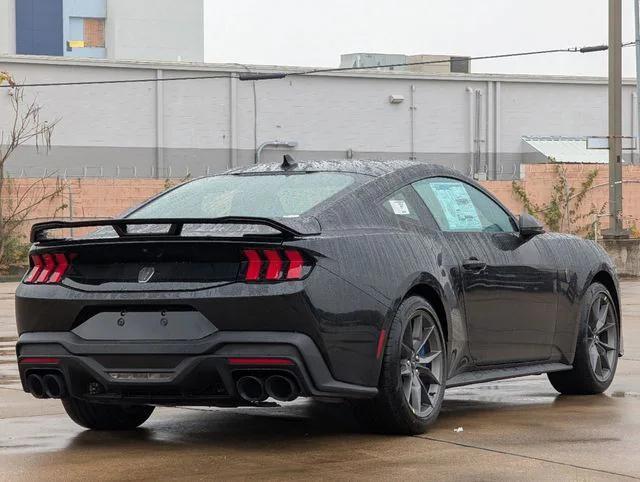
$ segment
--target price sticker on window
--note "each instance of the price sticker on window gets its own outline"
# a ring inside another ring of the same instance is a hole
[[[410,211],[405,201],[403,200],[389,200],[389,203],[393,211],[396,215],[410,215]]]

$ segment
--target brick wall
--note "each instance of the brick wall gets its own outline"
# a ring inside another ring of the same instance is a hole
[[[69,220],[71,213],[76,220],[119,216],[123,212],[165,189],[167,181],[152,179],[105,179],[91,178],[89,179],[72,179],[67,181],[61,194],[39,205],[29,213],[28,219],[21,231],[25,237],[28,233],[32,223],[55,218]],[[37,180],[25,178],[13,179],[11,190],[6,189],[3,198],[6,210],[17,205],[19,199],[24,199],[21,206],[27,206],[35,201],[54,192],[59,185],[59,181],[55,179]]]
[[[597,168],[598,174],[592,186],[581,205],[580,214],[585,214],[589,212],[593,205],[598,211],[604,207],[604,213],[608,214],[608,165],[597,165],[575,164],[565,166],[569,185],[579,191],[589,172]],[[551,196],[553,187],[558,179],[555,164],[531,164],[525,166],[525,174],[522,184],[532,201],[539,205],[547,203]],[[623,213],[625,225],[629,227],[635,224],[640,224],[640,166],[623,166]],[[519,214],[523,209],[522,203],[514,196],[512,189],[512,181],[487,181],[482,184],[491,191],[514,213]],[[601,217],[602,229],[608,226],[608,217]],[[592,218],[581,220],[580,224],[592,222]]]
[[[68,219],[70,215],[69,205],[71,205],[74,219],[86,219],[116,216],[166,188],[166,181],[153,179],[92,179],[70,179],[61,197],[45,202],[32,212],[22,232],[27,233],[32,222],[43,221],[53,217]],[[583,211],[588,211],[592,204],[599,208],[608,201],[608,173],[607,166],[567,165],[567,176],[570,183],[577,187],[583,182],[588,172],[595,168],[599,171],[594,184],[595,188],[588,193],[583,204]],[[554,165],[548,164],[526,165],[525,177],[522,183],[534,202],[542,204],[548,201],[553,186],[557,179]],[[634,220],[640,219],[640,166],[625,166],[623,176],[626,182],[623,187],[625,222],[630,226]],[[36,189],[27,190],[33,183],[34,179],[15,179],[11,198],[12,202],[23,196],[28,200],[30,195],[37,197],[55,189],[57,181],[53,179],[44,180]],[[522,212],[522,206],[512,193],[512,181],[487,181],[482,184],[491,191],[516,214]],[[605,227],[608,220],[604,217],[601,221]],[[4,202],[8,200],[5,191]]]

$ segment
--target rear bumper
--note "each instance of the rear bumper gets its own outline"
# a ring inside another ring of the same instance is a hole
[[[19,363],[21,379],[26,392],[25,379],[31,371],[55,371],[63,375],[69,393],[75,397],[114,403],[139,403],[175,405],[185,404],[202,405],[236,405],[243,404],[236,390],[236,381],[239,376],[249,373],[255,374],[286,373],[296,379],[304,396],[338,398],[369,398],[377,395],[377,388],[346,383],[334,379],[317,346],[308,335],[293,332],[220,331],[198,340],[141,342],[88,341],[71,332],[37,332],[21,334],[16,348],[19,360],[31,358],[37,361]],[[292,364],[273,366],[259,364],[233,365],[228,360],[232,358],[269,358],[274,357],[290,360]],[[115,378],[114,373],[158,374],[143,380],[126,380]],[[56,363],[38,364],[37,358],[53,358]]]

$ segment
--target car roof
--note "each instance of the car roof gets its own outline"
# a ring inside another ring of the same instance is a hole
[[[460,173],[447,167],[408,160],[301,160],[288,167],[283,167],[283,163],[265,163],[232,169],[223,174],[242,174],[280,172],[340,172],[360,174],[375,177],[381,177],[395,172],[407,170],[412,171],[423,171],[425,176],[444,175],[460,175]]]

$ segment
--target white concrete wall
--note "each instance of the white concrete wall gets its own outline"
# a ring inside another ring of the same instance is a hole
[[[0,0],[0,55],[4,54],[8,54],[12,55],[15,54],[15,0]]]
[[[254,100],[252,83],[228,78],[175,82],[29,88],[28,95],[38,95],[46,118],[61,118],[54,135],[54,149],[47,157],[25,148],[19,156],[19,166],[79,169],[83,166],[102,166],[112,173],[115,166],[136,166],[148,174],[151,166],[167,170],[170,165],[177,176],[188,167],[198,175],[207,168],[221,170],[233,162],[240,164],[252,162],[255,146],[274,139],[298,141],[294,154],[300,158],[346,158],[349,149],[355,158],[407,158],[411,152],[411,85],[415,86],[415,158],[468,170],[471,157],[474,91],[480,91],[481,168],[493,173],[512,173],[529,151],[521,136],[552,135],[582,136],[607,134],[607,87],[605,79],[568,79],[473,75],[417,76],[378,73],[367,76],[345,75],[297,77],[256,82],[257,129],[254,133]],[[134,79],[204,75],[230,75],[219,66],[193,66],[170,64],[0,57],[0,70],[9,70],[18,81],[37,82]],[[624,87],[624,132],[632,136],[632,84]],[[277,160],[283,150],[265,150],[264,160]],[[402,104],[389,104],[391,93],[406,97]],[[0,112],[6,112],[6,91],[0,90]],[[5,127],[9,116],[1,115],[0,128]],[[230,86],[236,84],[235,98]]]
[[[138,59],[143,60],[204,62],[204,49],[203,0],[107,0],[107,22],[106,26],[107,56],[111,59]]]

